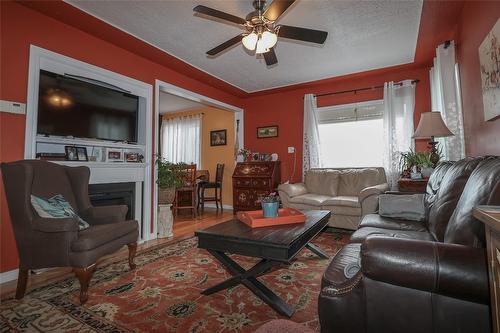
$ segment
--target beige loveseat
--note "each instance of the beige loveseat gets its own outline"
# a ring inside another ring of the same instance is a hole
[[[378,208],[378,195],[389,190],[384,169],[377,166],[377,168],[352,168],[318,169],[309,170],[306,174],[304,183],[282,184],[277,188],[284,207],[290,207],[298,209],[320,209],[332,211],[329,225],[333,227],[356,230],[362,216],[376,212]]]

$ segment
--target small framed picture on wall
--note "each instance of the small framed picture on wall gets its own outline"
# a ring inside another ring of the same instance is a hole
[[[260,127],[257,128],[257,138],[267,138],[278,137],[278,126],[276,125],[272,126]]]
[[[213,146],[220,146],[227,145],[227,130],[225,129],[223,130],[218,130],[210,131],[210,145]]]

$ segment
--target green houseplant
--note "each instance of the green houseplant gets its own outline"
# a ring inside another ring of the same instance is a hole
[[[175,198],[175,191],[176,187],[182,186],[183,182],[183,177],[182,170],[185,169],[186,165],[185,163],[173,163],[166,160],[158,156],[157,155],[156,161],[158,172],[158,177],[157,181],[158,189],[158,204],[172,204]]]
[[[421,172],[424,177],[428,177],[432,172],[435,165],[434,164],[431,159],[431,152],[418,152],[411,150],[407,152],[401,153],[399,166],[400,164],[401,175],[406,178],[409,178],[412,171],[415,168],[417,172]]]

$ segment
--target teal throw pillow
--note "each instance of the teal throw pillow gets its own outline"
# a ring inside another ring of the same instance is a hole
[[[39,216],[45,218],[62,218],[75,217],[78,221],[79,226],[79,230],[84,230],[88,228],[89,224],[78,216],[70,205],[60,193],[48,199],[44,199],[33,195],[31,195],[31,202],[33,207]]]

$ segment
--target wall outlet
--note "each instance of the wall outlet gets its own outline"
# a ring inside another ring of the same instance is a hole
[[[288,153],[294,153],[295,151],[295,147],[288,147]]]
[[[12,101],[0,100],[0,112],[5,112],[17,114],[25,114],[26,112],[26,104],[22,103],[14,102]]]

